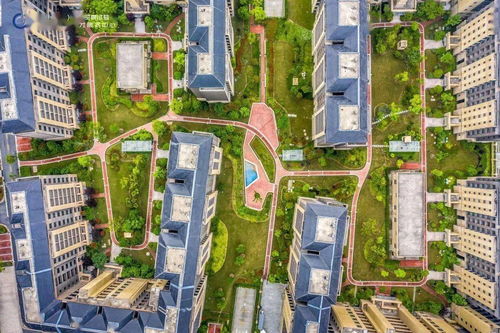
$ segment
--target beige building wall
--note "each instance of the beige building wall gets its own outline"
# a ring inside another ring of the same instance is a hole
[[[495,263],[496,253],[496,240],[495,236],[489,235],[468,229],[464,227],[460,226],[454,226],[454,232],[458,235],[460,240],[456,243],[453,244],[454,248],[461,252],[473,255],[489,262]]]
[[[471,308],[467,306],[460,306],[453,304],[451,306],[454,320],[461,326],[470,332],[481,333],[500,333],[500,326],[494,323],[476,311]]]
[[[462,25],[460,25],[455,34],[461,40],[454,50],[455,55],[456,54],[461,52],[485,38],[494,34],[494,8],[491,7],[472,20]],[[465,1],[460,1],[463,8],[471,8],[476,7],[473,5],[482,1],[477,0],[469,0]]]
[[[481,277],[467,270],[463,267],[455,265],[452,274],[450,271],[449,274],[454,275],[458,277],[458,281],[451,282],[457,290],[483,304],[493,310],[497,309],[495,306],[496,292],[495,283]]]
[[[453,74],[460,78],[460,82],[458,86],[453,89],[454,93],[458,94],[472,88],[491,81],[495,80],[496,57],[494,53],[489,55],[459,69]]]
[[[468,131],[485,128],[493,127],[497,124],[496,113],[496,109],[495,100],[491,100],[486,102],[478,104],[457,109],[454,115],[460,117],[460,124],[458,130],[458,132],[462,133]]]
[[[491,189],[472,188],[465,186],[466,182],[462,179],[454,188],[454,192],[459,195],[459,202],[453,206],[459,211],[464,211],[492,216],[496,216],[496,201],[495,190]]]
[[[87,221],[80,221],[80,222],[68,225],[64,227],[49,231],[49,240],[51,248],[51,253],[52,257],[55,257],[63,255],[73,250],[91,244],[88,236],[91,232],[89,222]]]

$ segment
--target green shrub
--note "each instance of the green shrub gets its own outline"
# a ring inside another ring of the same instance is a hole
[[[213,234],[211,254],[209,264],[211,274],[218,272],[223,266],[225,261],[227,249],[228,241],[228,231],[226,226],[219,218],[215,218],[211,221]]]

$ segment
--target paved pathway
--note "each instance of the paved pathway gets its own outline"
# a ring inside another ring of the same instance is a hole
[[[446,236],[445,232],[431,232],[427,231],[427,240],[428,242],[437,241],[445,241]]]
[[[0,289],[0,332],[18,333],[23,332],[21,325],[22,323],[17,290],[18,291],[14,266],[8,266],[4,271],[0,273],[1,288]]]
[[[424,82],[425,88],[426,89],[428,89],[433,88],[437,86],[443,86],[444,84],[444,79],[434,78],[425,78],[425,84]]]
[[[445,200],[445,193],[439,193],[431,192],[427,192],[426,197],[427,203],[434,202],[444,202]]]
[[[12,253],[11,240],[10,233],[3,233],[5,234],[0,234],[0,261],[12,261],[13,257]]]
[[[433,118],[427,117],[426,120],[426,124],[427,128],[436,127],[444,127],[445,125],[445,118]]]
[[[424,41],[425,49],[435,49],[439,48],[444,47],[444,43],[443,40],[439,41],[425,39],[427,40]]]

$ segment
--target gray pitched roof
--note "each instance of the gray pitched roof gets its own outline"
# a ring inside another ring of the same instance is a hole
[[[212,146],[214,144],[213,135],[209,134],[195,134],[174,132],[171,139],[168,163],[168,178],[177,180],[177,183],[168,182],[164,196],[161,229],[175,230],[175,233],[162,232],[159,238],[156,262],[156,277],[165,277],[172,281],[171,288],[176,306],[180,309],[177,325],[177,332],[188,332],[190,324],[194,290],[198,281],[197,268],[204,210]],[[172,219],[173,200],[174,194],[192,197],[190,214],[188,223],[176,221]],[[183,273],[179,274],[165,272],[165,260],[169,248],[182,248],[186,250]],[[180,144],[190,144],[199,146],[196,166],[194,170],[181,169],[178,165]]]
[[[297,276],[294,293],[295,297],[295,302],[300,301],[296,306],[293,325],[293,333],[306,332],[307,322],[315,322],[319,323],[319,333],[327,333],[329,321],[331,305],[335,304],[337,298],[339,283],[342,277],[341,274],[343,243],[347,225],[347,207],[340,205],[330,205],[320,202],[306,203],[302,226],[301,249],[302,251],[299,259]],[[328,282],[329,287],[327,293],[323,295],[311,293],[309,288],[311,280],[311,269],[325,270],[330,272],[330,278]],[[333,218],[337,220],[333,243],[327,243],[316,240],[315,236],[318,226],[318,218]],[[311,254],[310,250],[316,251]]]
[[[29,70],[27,49],[24,31],[15,25],[22,12],[22,1],[16,0],[3,0],[1,8],[1,20],[0,33],[1,51],[5,50],[10,53],[12,75],[10,79],[3,74],[2,82],[1,86],[6,86],[11,97],[15,91],[17,112],[18,114],[17,119],[1,120],[2,116],[0,111],[0,132],[7,133],[19,133],[31,131],[35,129],[35,119],[33,109],[33,100],[31,88],[31,80]],[[0,95],[0,99],[7,98],[7,95],[4,93]]]
[[[325,10],[326,42],[335,41],[335,44],[326,44],[325,49],[325,59],[326,87],[325,106],[326,114],[325,118],[326,134],[325,143],[334,145],[346,143],[353,144],[366,144],[368,131],[368,109],[367,100],[368,78],[368,68],[367,39],[368,35],[367,2],[356,0],[352,1],[359,4],[359,24],[350,26],[341,25],[339,19],[341,15],[347,15],[339,10],[339,0],[324,0]],[[354,79],[339,78],[339,54],[346,53],[359,53],[359,77]],[[340,130],[339,119],[340,106],[355,105],[359,107],[359,130]],[[336,94],[343,91],[343,95]],[[327,93],[337,93],[332,95]]]
[[[189,88],[221,88],[225,86],[226,68],[226,44],[225,40],[226,30],[226,0],[189,0],[188,5],[187,14],[188,52],[188,74],[187,76]],[[212,61],[212,74],[198,74],[198,55],[203,53],[209,53]],[[208,26],[198,24],[198,6],[210,6],[213,12],[212,23]]]

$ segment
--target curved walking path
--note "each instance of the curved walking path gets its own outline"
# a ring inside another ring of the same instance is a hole
[[[267,279],[270,269],[276,209],[278,202],[278,188],[283,177],[343,176],[355,176],[359,180],[352,199],[347,260],[347,283],[358,286],[398,286],[409,287],[425,285],[427,278],[417,282],[401,281],[358,281],[352,277],[357,206],[361,190],[370,170],[372,159],[372,134],[368,133],[367,158],[365,166],[358,170],[316,170],[294,171],[286,170],[283,166],[276,151],[279,144],[277,140],[277,129],[271,130],[258,121],[247,123],[229,120],[182,116],[170,112],[157,120],[172,122],[184,122],[226,126],[231,125],[245,130],[247,135],[261,139],[273,157],[276,171],[276,180],[271,184],[273,196],[271,205],[263,277]],[[142,129],[152,132],[152,122],[131,130],[105,143],[95,142],[94,146],[87,152],[81,152],[44,160],[21,162],[21,166],[33,166],[73,159],[85,155],[98,155],[101,160],[104,183],[104,195],[106,199],[108,218],[111,226],[113,219],[111,201],[105,156],[107,149],[124,138],[133,134]],[[165,38],[168,43],[169,63],[170,99],[173,95],[171,37],[164,33],[151,34],[147,33],[101,33],[89,35],[89,69],[91,88],[91,100],[93,121],[97,124],[97,102],[96,98],[92,47],[93,43],[97,38],[106,37],[142,37]],[[146,222],[145,238],[143,243],[132,248],[136,250],[144,249],[148,244],[151,225],[151,210],[154,181],[153,175],[156,158],[157,144],[156,136],[152,159],[148,206],[148,215]],[[425,113],[421,115],[422,144],[422,151],[420,165],[421,170],[426,172]],[[261,66],[261,100],[265,106],[265,86],[266,68]],[[261,34],[261,51],[265,52],[265,34],[263,30],[256,32]],[[424,55],[423,26],[419,24],[421,36],[421,54]],[[373,28],[390,27],[396,24],[388,23],[373,24]],[[422,104],[425,108],[425,89],[422,83],[421,87]],[[425,59],[421,64],[421,77],[425,77]],[[114,232],[110,232],[114,244],[118,244]],[[410,26],[410,22],[399,23],[403,26]],[[261,64],[265,62],[265,53],[261,57]],[[426,256],[424,262],[424,268],[428,267]],[[372,94],[369,88],[368,100]],[[274,112],[266,105],[268,112]]]

